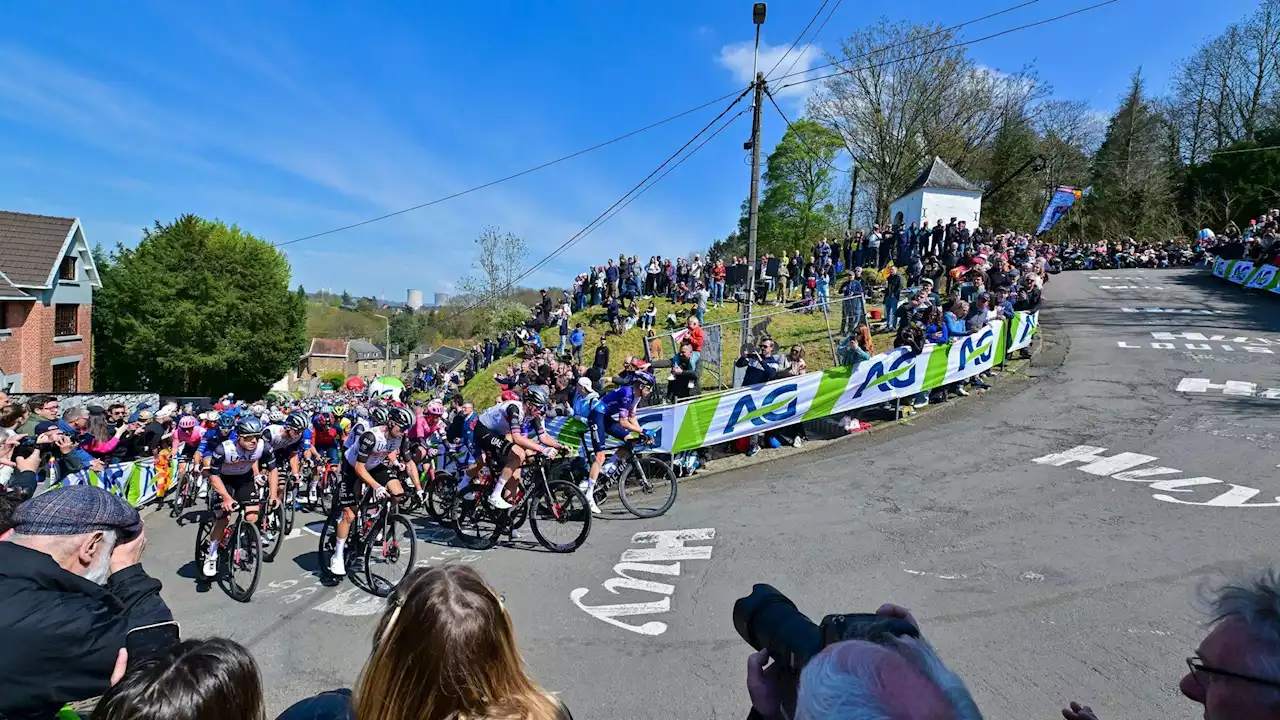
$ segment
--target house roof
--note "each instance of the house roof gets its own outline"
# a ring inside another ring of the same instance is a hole
[[[427,355],[431,353],[431,346],[427,343],[420,343],[411,350],[411,355]]]
[[[396,347],[392,345],[389,355],[390,359],[400,359],[401,355]],[[379,357],[384,357],[385,345],[378,344],[374,346],[378,349]]]
[[[308,354],[310,356],[347,357],[347,341],[339,339],[312,338]]]
[[[27,299],[32,299],[31,296],[14,286],[4,273],[0,271],[0,299],[22,300]]]
[[[931,162],[924,168],[915,181],[901,196],[904,196],[920,189],[948,189],[972,192],[981,192],[981,187],[961,176],[938,157],[934,156]]]
[[[356,360],[383,359],[383,350],[367,340],[359,339],[349,341],[349,346],[356,354]]]
[[[77,219],[0,211],[0,271],[6,275],[11,286],[48,288],[52,276],[64,253],[68,241],[77,223]]]

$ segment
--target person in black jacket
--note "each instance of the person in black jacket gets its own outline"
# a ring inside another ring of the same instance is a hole
[[[109,689],[111,676],[124,650],[131,665],[168,649],[179,640],[177,623],[160,595],[161,583],[145,573],[140,563],[146,540],[139,512],[120,498],[98,487],[78,485],[51,490],[21,504],[13,516],[13,530],[0,545],[0,636],[6,640],[0,650],[0,672],[5,690],[0,693],[0,716],[9,720],[52,718],[66,703],[98,697]]]

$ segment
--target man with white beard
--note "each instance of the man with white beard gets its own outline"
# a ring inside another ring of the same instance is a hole
[[[64,704],[103,695],[119,662],[139,662],[179,642],[178,625],[160,595],[161,583],[147,575],[139,562],[146,543],[139,512],[120,498],[100,488],[84,485],[60,488],[38,495],[19,506],[13,515],[13,529],[0,543],[0,662],[0,674],[5,689],[0,695],[0,718],[52,718]]]

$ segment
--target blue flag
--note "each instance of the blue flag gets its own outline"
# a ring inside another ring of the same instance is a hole
[[[1074,188],[1062,186],[1056,189],[1044,213],[1036,234],[1038,236],[1050,230],[1068,211],[1081,196],[1081,191]]]

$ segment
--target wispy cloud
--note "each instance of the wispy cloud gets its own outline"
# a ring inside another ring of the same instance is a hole
[[[755,69],[773,77],[769,87],[775,98],[790,101],[796,109],[803,111],[805,102],[815,89],[815,83],[791,84],[812,76],[809,71],[816,66],[824,64],[822,49],[816,44],[798,47],[789,53],[790,45],[770,45],[762,42],[759,49],[758,64],[755,60],[754,41],[746,41],[722,46],[716,63],[731,72],[735,83],[745,85],[752,82]],[[782,80],[782,76],[792,76]]]

